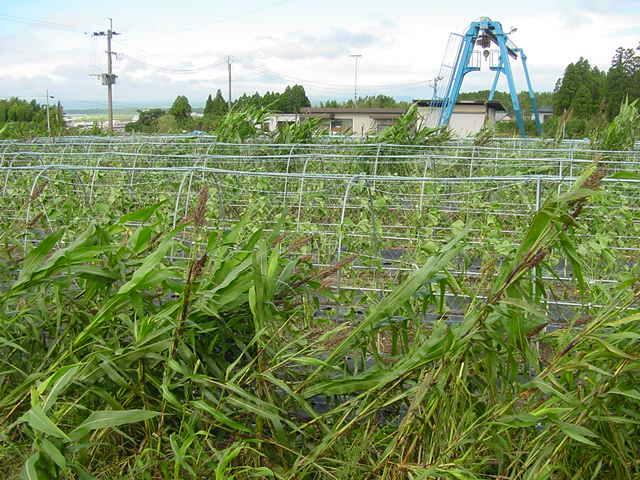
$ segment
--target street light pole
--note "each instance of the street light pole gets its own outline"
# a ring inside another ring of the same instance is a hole
[[[49,104],[49,97],[48,88],[46,91],[46,110],[47,122],[48,136],[51,137],[51,127],[50,123]]]
[[[364,55],[360,54],[353,54],[349,56],[353,58],[354,58],[355,63],[354,80],[354,107],[355,109],[357,105],[358,95],[358,66],[359,60]]]
[[[51,137],[51,132],[50,113],[50,104],[48,100],[56,98],[53,96],[49,95],[48,89],[47,88],[45,97],[46,99],[46,110],[47,124],[48,136]]]

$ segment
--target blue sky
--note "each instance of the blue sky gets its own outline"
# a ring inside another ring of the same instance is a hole
[[[353,53],[363,54],[358,75],[361,94],[385,93],[399,97],[430,97],[429,80],[437,75],[450,32],[462,32],[469,22],[485,15],[502,22],[505,28],[518,27],[512,39],[527,52],[533,82],[538,90],[551,90],[567,63],[584,56],[605,69],[617,46],[636,47],[640,42],[640,0],[576,0],[523,2],[505,1],[482,2],[463,0],[454,2],[358,0],[218,0],[214,1],[116,0],[101,3],[76,0],[0,0],[0,95],[41,96],[46,88],[68,105],[103,106],[105,90],[91,74],[105,71],[105,38],[94,38],[83,33],[107,29],[107,17],[114,17],[115,30],[121,32],[112,45],[119,54],[113,65],[119,77],[114,92],[117,103],[167,104],[178,94],[187,94],[194,105],[201,104],[208,93],[226,87],[226,55],[233,57],[234,96],[251,91],[280,90],[293,82],[303,83],[313,100],[353,95]],[[465,90],[488,88],[492,77],[488,72],[467,76]],[[525,85],[518,74],[520,87]]]

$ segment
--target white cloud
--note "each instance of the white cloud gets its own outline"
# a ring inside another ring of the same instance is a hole
[[[450,30],[460,31],[471,19],[467,15],[438,13],[428,16],[428,4],[420,11],[397,3],[372,6],[368,16],[347,10],[343,14],[336,1],[323,4],[322,11],[293,2],[290,11],[284,3],[272,16],[268,10],[254,16],[211,24],[194,9],[170,15],[168,11],[133,9],[123,12],[129,16],[119,19],[124,34],[114,39],[114,50],[123,53],[113,65],[119,77],[114,97],[119,101],[156,100],[168,102],[178,94],[187,94],[197,104],[210,92],[226,86],[226,55],[233,57],[234,96],[246,91],[283,89],[286,84],[301,82],[315,97],[348,96],[353,91],[353,62],[349,53],[363,53],[359,74],[362,94],[385,93],[400,96],[429,96],[428,80],[437,74]],[[603,68],[607,68],[616,46],[637,46],[640,11],[637,1],[573,0],[554,8],[523,6],[520,14],[513,14],[501,19],[507,28],[515,24],[519,29],[512,39],[528,53],[531,74],[537,89],[550,91],[568,63],[584,56]],[[105,70],[105,40],[72,33],[47,31],[25,27],[12,35],[0,36],[0,91],[7,95],[54,89],[62,100],[104,101],[104,88],[88,74]],[[465,89],[489,88],[491,74],[472,74],[465,81]],[[524,87],[522,76],[518,73],[519,87]]]

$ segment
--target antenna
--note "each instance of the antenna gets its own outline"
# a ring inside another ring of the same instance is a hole
[[[349,57],[354,58],[355,64],[354,85],[354,107],[355,109],[357,105],[358,95],[358,66],[359,60],[364,55],[360,54],[351,54]]]

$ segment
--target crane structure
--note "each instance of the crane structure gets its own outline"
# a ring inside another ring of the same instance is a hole
[[[479,20],[471,23],[461,40],[452,64],[447,67],[444,61],[442,65],[450,70],[450,74],[445,76],[447,81],[441,96],[435,91],[431,106],[440,108],[439,126],[444,127],[449,125],[465,77],[468,73],[481,71],[479,55],[476,46],[481,48],[486,62],[491,54],[490,48],[495,44],[498,52],[498,62],[489,66],[490,70],[495,72],[495,77],[492,84],[488,101],[493,101],[500,76],[504,74],[507,80],[516,122],[521,136],[526,136],[525,124],[513,74],[512,61],[521,60],[531,103],[531,110],[535,120],[537,134],[541,135],[542,131],[537,104],[536,94],[533,88],[527,65],[527,57],[522,49],[517,47],[509,38],[509,34],[513,32],[505,32],[500,22],[494,21],[487,17],[483,17]]]

